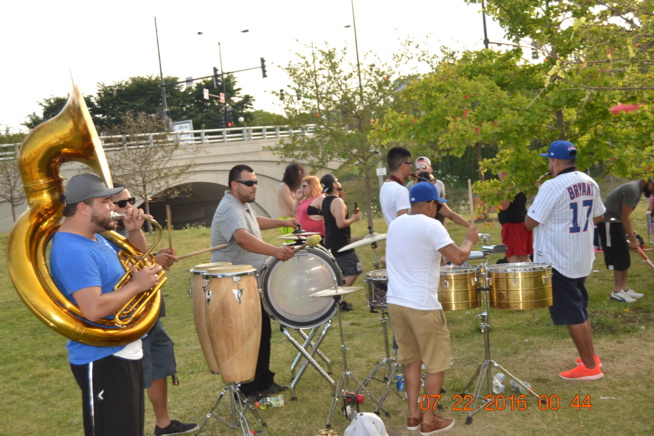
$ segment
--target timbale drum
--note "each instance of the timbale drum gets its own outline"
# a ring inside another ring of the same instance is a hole
[[[442,266],[440,270],[440,282],[438,292],[438,298],[445,311],[465,310],[480,307],[481,303],[478,290],[478,267],[474,266]]]
[[[550,307],[553,303],[552,288],[552,269],[551,264],[535,263],[523,262],[525,263],[513,263],[490,265],[486,267],[490,277],[490,306],[498,309],[521,310]]]

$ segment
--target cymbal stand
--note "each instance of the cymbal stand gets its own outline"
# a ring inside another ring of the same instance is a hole
[[[485,354],[485,358],[476,371],[461,394],[463,396],[468,395],[469,390],[474,384],[472,409],[469,414],[466,420],[466,424],[471,424],[475,413],[483,409],[502,393],[496,395],[492,390],[492,385],[491,368],[494,367],[502,371],[508,378],[513,380],[529,394],[535,396],[538,400],[540,397],[535,391],[497,362],[491,359],[489,334],[490,330],[489,315],[489,278],[487,274],[487,258],[480,268],[480,281],[481,287],[479,288],[483,311],[479,314],[481,331],[484,335]],[[482,396],[482,391],[485,385],[485,394]]]
[[[313,339],[317,331],[318,327],[313,328],[308,336],[300,329],[295,329],[304,337],[305,343],[301,344],[295,339],[284,325],[280,325],[280,330],[297,349],[298,353],[291,367],[292,376],[292,382],[290,386],[291,396],[291,400],[296,400],[295,388],[309,363],[323,376],[332,387],[334,388],[335,382],[313,357],[317,353],[327,363],[329,373],[331,373],[331,362],[318,348],[322,342],[328,330],[331,326],[331,319],[323,324],[321,333],[314,344]],[[301,358],[302,355],[305,360],[297,374],[293,374],[294,370]]]
[[[331,426],[331,421],[337,404],[339,400],[344,398],[344,393],[350,393],[354,392],[358,394],[359,392],[364,391],[373,402],[378,406],[378,410],[382,410],[387,413],[387,412],[379,401],[375,399],[365,385],[348,369],[346,353],[346,349],[344,338],[340,305],[337,304],[337,312],[342,352],[344,371],[336,386],[327,419],[326,426],[329,430]],[[356,389],[352,391],[350,384],[351,379],[356,382]],[[335,296],[336,301],[338,302],[340,296]]]
[[[267,425],[252,404],[248,403],[239,388],[241,383],[227,383],[218,397],[210,411],[206,415],[196,434],[200,434],[207,421],[212,417],[217,419],[231,429],[241,429],[242,435],[252,435],[245,415],[246,411],[250,411],[263,427]],[[218,414],[215,411],[221,401],[226,394],[230,402],[230,420],[228,421]]]
[[[385,384],[384,389],[379,399],[379,403],[383,405],[387,395],[390,390],[403,400],[403,396],[393,388],[400,365],[396,363],[396,358],[391,356],[388,334],[388,330],[387,325],[389,321],[388,313],[386,308],[381,308],[381,321],[384,339],[385,357],[379,361],[372,371],[362,383],[365,387],[373,379],[381,382]],[[379,370],[384,370],[382,379],[375,376]],[[379,414],[379,407],[375,412]],[[385,415],[389,416],[388,411]]]
[[[372,248],[373,252],[373,266],[375,270],[380,268],[379,267],[380,263],[377,256],[376,249],[378,248],[376,242],[374,242],[369,246]],[[373,236],[374,232],[372,225],[368,226],[369,233],[368,234]]]

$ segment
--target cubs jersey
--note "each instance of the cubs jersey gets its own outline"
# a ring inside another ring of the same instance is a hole
[[[582,278],[590,274],[595,256],[593,246],[594,227],[593,218],[603,215],[606,210],[601,200],[599,188],[596,182],[580,170],[560,174],[543,184],[528,212],[528,216],[540,223],[533,229],[534,245],[534,263],[551,263],[552,267],[568,278]]]

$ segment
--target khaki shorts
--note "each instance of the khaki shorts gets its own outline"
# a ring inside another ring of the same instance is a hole
[[[388,311],[394,335],[399,348],[397,362],[406,365],[421,360],[430,374],[441,372],[450,368],[451,364],[450,335],[443,310],[418,310],[388,303]]]

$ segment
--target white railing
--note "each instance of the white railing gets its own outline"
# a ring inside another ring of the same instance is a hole
[[[109,151],[116,148],[151,146],[176,139],[185,145],[199,145],[243,141],[248,141],[287,137],[296,134],[312,134],[316,125],[306,125],[301,129],[292,129],[288,126],[268,126],[238,127],[219,129],[196,130],[184,132],[173,132],[165,134],[159,133],[154,133],[131,135],[131,141],[127,141],[127,137],[120,135],[100,136],[104,148]],[[16,144],[0,144],[0,160],[14,159],[17,155],[20,143]]]

